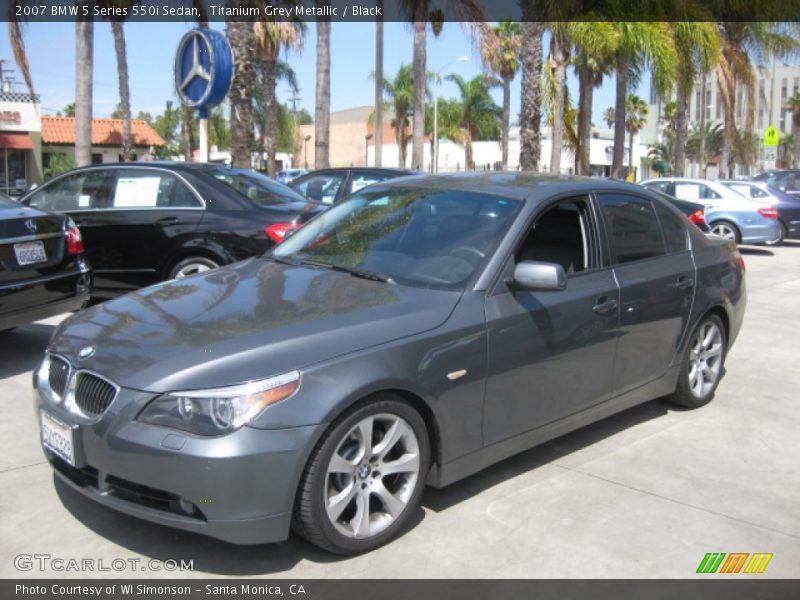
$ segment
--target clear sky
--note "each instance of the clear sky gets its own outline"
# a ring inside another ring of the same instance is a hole
[[[172,78],[173,57],[179,39],[194,23],[129,23],[125,25],[133,112],[145,111],[154,114],[162,113],[165,102],[174,97]],[[53,114],[74,101],[75,53],[74,23],[30,23],[25,26],[24,35],[36,91],[40,95],[43,114]],[[374,85],[368,75],[374,68],[374,23],[333,23],[331,30],[331,107],[333,111],[374,103]],[[461,24],[446,24],[440,37],[428,34],[428,71],[436,71],[457,57],[470,56],[470,62],[452,64],[443,71],[443,75],[454,72],[468,78],[481,73],[480,60]],[[110,26],[107,22],[97,22],[95,28],[94,113],[96,117],[108,116],[118,102],[118,86],[116,62]],[[315,65],[315,29],[313,22],[308,26],[304,51],[287,56],[288,62],[296,72],[300,88],[298,106],[314,113]],[[409,24],[385,23],[384,73],[389,79],[401,64],[412,62],[412,34]],[[601,126],[603,110],[613,104],[613,78],[609,78],[595,94],[593,122]],[[519,110],[521,77],[519,73],[513,82],[511,105],[512,122],[516,120]],[[16,68],[7,35],[0,37],[0,59],[7,59],[12,68]],[[444,81],[439,96],[445,98],[458,96],[455,84]],[[573,100],[577,101],[577,80],[570,72],[569,83]],[[288,86],[280,85],[278,89],[279,100],[286,102],[290,96]],[[645,79],[638,93],[646,98],[649,80]],[[497,102],[501,104],[502,90],[494,91]],[[224,24],[214,22],[213,27],[222,28]]]

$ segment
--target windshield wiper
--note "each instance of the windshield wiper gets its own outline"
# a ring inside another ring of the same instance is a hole
[[[379,273],[363,270],[337,265],[325,262],[306,259],[301,259],[300,264],[347,273],[352,276],[364,279],[393,284],[397,283],[390,277]]]

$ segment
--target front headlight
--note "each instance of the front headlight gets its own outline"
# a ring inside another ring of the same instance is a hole
[[[182,430],[199,435],[218,435],[231,432],[249,423],[267,407],[290,397],[296,392],[300,384],[300,374],[298,370],[267,379],[230,387],[199,390],[173,392],[156,398],[145,407],[138,417],[139,421]]]

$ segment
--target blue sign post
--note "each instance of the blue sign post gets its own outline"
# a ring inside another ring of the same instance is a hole
[[[200,162],[208,162],[208,118],[210,110],[222,102],[230,89],[233,71],[233,57],[231,49],[224,35],[218,31],[202,28],[191,30],[184,35],[178,46],[174,67],[175,86],[180,100],[185,105],[198,111],[200,138]]]

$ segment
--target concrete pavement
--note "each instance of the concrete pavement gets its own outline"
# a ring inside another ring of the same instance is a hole
[[[697,411],[685,411],[657,401],[630,410],[501,463],[444,490],[428,490],[408,532],[393,543],[367,555],[348,559],[331,556],[294,537],[286,543],[240,548],[134,519],[93,503],[55,480],[39,449],[37,421],[31,405],[31,373],[58,319],[32,324],[0,338],[0,398],[4,407],[0,425],[0,577],[92,577],[91,573],[16,570],[13,559],[19,555],[49,553],[55,558],[141,559],[193,560],[194,571],[187,573],[127,571],[99,572],[95,576],[157,577],[254,576],[297,578],[355,577],[448,578],[537,577],[555,578],[692,577],[705,552],[769,552],[775,555],[762,577],[800,577],[800,372],[797,348],[800,330],[800,241],[775,248],[744,248],[749,298],[743,329],[726,362],[727,371],[713,403]]]

